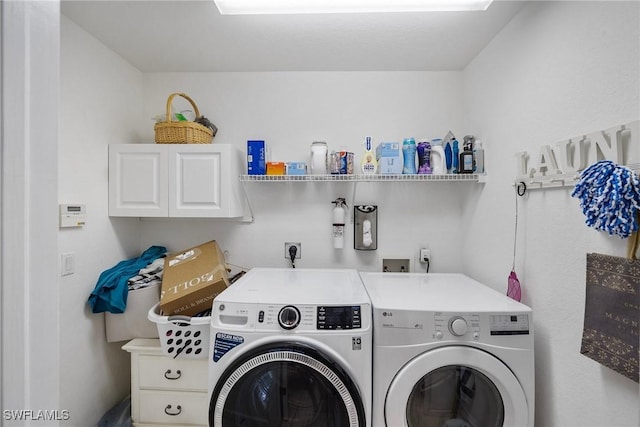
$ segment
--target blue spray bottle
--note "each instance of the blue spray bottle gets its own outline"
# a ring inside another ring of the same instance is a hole
[[[452,152],[453,157],[452,162],[452,173],[456,174],[460,171],[458,171],[459,167],[458,168],[459,152],[459,144],[458,142],[455,138],[452,143],[453,147]]]
[[[444,149],[445,153],[445,157],[447,173],[451,173],[452,163],[452,151],[450,143],[447,141]]]

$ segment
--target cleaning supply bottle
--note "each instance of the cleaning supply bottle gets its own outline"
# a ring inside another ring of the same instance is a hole
[[[441,139],[433,139],[431,142],[431,164],[432,174],[437,175],[446,174],[447,169],[446,166],[446,160],[444,148],[443,148]]]
[[[481,140],[476,140],[473,150],[474,164],[474,173],[478,174],[482,174],[485,172],[484,163],[484,152],[483,145]]]
[[[465,174],[469,174],[473,173],[473,151],[465,149],[459,155],[459,169],[458,173]]]
[[[418,168],[417,174],[432,174],[431,161],[431,145],[428,140],[420,140],[417,146]]]
[[[403,174],[416,174],[416,144],[414,138],[405,138],[403,142],[403,148],[402,146],[403,156]]]
[[[378,165],[375,153],[373,151],[373,146],[372,139],[370,136],[366,136],[364,141],[365,149],[361,163],[361,173],[365,175],[372,175],[377,173]]]
[[[444,150],[445,151],[446,167],[447,173],[452,173],[452,158],[453,160],[452,150],[450,142],[447,142],[445,147]]]
[[[452,143],[452,173],[457,174],[459,171],[459,144],[458,142],[455,138]]]

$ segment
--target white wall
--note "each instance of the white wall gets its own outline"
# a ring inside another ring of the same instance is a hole
[[[60,407],[70,411],[70,424],[80,426],[94,425],[107,410],[129,394],[129,354],[119,348],[125,343],[108,344],[105,340],[104,314],[92,314],[87,301],[100,273],[124,259],[140,255],[140,235],[138,231],[138,219],[112,219],[108,217],[108,143],[135,143],[143,126],[142,111],[142,74],[71,21],[63,16],[61,36],[61,84],[58,195],[60,203],[85,203],[87,208],[87,223],[83,228],[60,229],[58,236],[59,252],[75,252],[75,275],[60,277]]]
[[[284,72],[280,73],[173,73],[145,74],[145,110],[148,117],[163,112],[168,93],[181,91],[191,95],[204,115],[211,119],[220,129],[213,143],[229,143],[238,146],[245,154],[247,139],[265,139],[270,148],[272,160],[291,161],[308,161],[311,143],[315,140],[326,141],[331,149],[346,148],[355,152],[358,165],[365,135],[372,135],[375,141],[401,141],[406,136],[434,138],[444,137],[448,130],[462,136],[462,72],[416,72],[398,73],[376,72]],[[246,188],[255,212],[255,223],[243,223],[212,221],[142,221],[143,246],[162,243],[174,251],[215,238],[229,254],[228,261],[241,266],[289,266],[284,257],[284,241],[302,241],[302,257],[297,263],[298,267],[340,266],[371,270],[380,269],[380,256],[415,258],[421,245],[429,246],[433,254],[432,271],[459,271],[460,265],[462,204],[469,190],[480,190],[480,185],[467,183],[363,183],[358,185],[355,203],[376,203],[379,207],[379,243],[377,252],[354,251],[352,225],[348,220],[345,249],[333,250],[331,236],[331,201],[339,197],[352,198],[353,183],[249,183]],[[153,142],[151,122],[142,142]]]
[[[466,125],[476,131],[486,144],[486,165],[490,178],[483,193],[473,196],[465,215],[465,256],[470,274],[504,292],[512,260],[515,200],[512,184],[516,176],[515,152],[530,151],[534,162],[541,146],[635,120],[640,116],[639,88],[639,6],[637,2],[533,2],[520,13],[465,70]],[[636,426],[640,424],[638,384],[579,354],[584,314],[586,253],[594,252],[624,256],[627,241],[604,235],[586,227],[578,200],[570,197],[571,188],[531,192],[519,201],[518,255],[516,269],[524,289],[524,302],[534,309],[536,344],[536,426]],[[632,147],[637,162],[640,147]]]

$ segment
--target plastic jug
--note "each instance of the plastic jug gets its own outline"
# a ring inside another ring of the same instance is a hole
[[[403,142],[402,150],[403,154],[403,174],[416,174],[416,153],[417,149],[416,144],[414,138],[405,138]]]
[[[326,143],[327,142],[317,141],[312,143],[311,147],[310,166],[310,171],[312,175],[323,175],[328,173],[328,147]]]
[[[432,174],[438,174],[438,175],[447,173],[445,152],[442,143],[442,139],[433,139],[431,142],[431,164]]]
[[[420,140],[417,145],[418,161],[418,174],[432,174],[431,159],[431,145],[428,140]]]

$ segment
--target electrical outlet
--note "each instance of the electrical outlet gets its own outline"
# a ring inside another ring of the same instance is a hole
[[[382,263],[382,272],[410,272],[410,259],[404,258],[383,258]]]
[[[291,246],[295,246],[296,248],[296,252],[295,259],[300,259],[301,257],[301,243],[299,242],[285,242],[285,251],[284,255],[285,259],[291,259],[290,253],[289,251]]]
[[[420,263],[427,263],[430,259],[430,250],[425,248],[421,248],[423,249],[420,249],[419,259]]]

